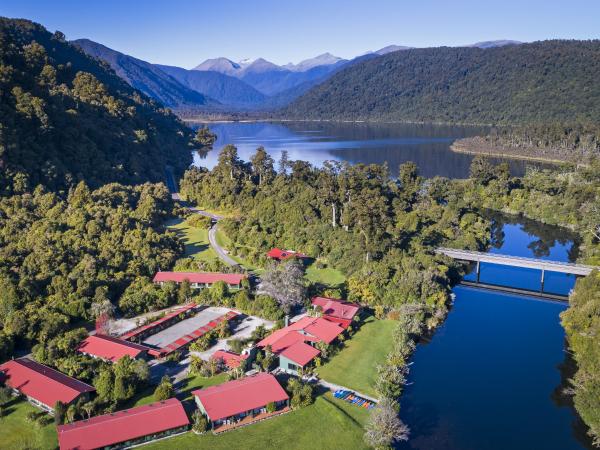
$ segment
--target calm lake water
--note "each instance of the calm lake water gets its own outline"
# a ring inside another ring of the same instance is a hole
[[[213,123],[207,125],[219,136],[214,149],[205,155],[195,155],[194,164],[210,168],[216,164],[219,150],[226,144],[235,145],[241,158],[247,161],[261,144],[278,161],[283,150],[287,150],[291,160],[306,160],[317,166],[328,160],[346,161],[353,164],[360,163],[387,163],[393,176],[397,176],[399,164],[412,160],[419,166],[420,172],[424,177],[432,177],[437,175],[453,178],[464,178],[468,176],[470,163],[474,156],[452,152],[449,147],[455,139],[484,133],[483,128],[430,125],[345,123],[301,122],[270,123],[266,122],[254,122],[252,123]],[[514,175],[522,175],[527,165],[533,164],[521,161],[507,160]]]
[[[568,306],[563,303],[542,300],[526,296],[494,292],[459,286],[454,289],[455,301],[447,319],[428,342],[421,343],[414,355],[408,385],[402,397],[401,417],[411,428],[411,441],[399,447],[405,449],[450,450],[586,449],[591,447],[583,427],[562,392],[572,367],[565,351],[565,336],[558,315]],[[492,252],[519,256],[538,257],[563,261],[574,260],[576,245],[567,231],[527,221],[522,222],[496,217]],[[482,265],[482,281],[534,289],[539,287],[539,272]],[[554,273],[551,281],[547,278],[546,286],[556,293],[567,293],[573,287],[574,278]]]

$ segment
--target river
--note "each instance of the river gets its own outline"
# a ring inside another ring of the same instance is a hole
[[[413,160],[418,166],[421,174],[426,177],[441,176],[452,178],[468,178],[470,163],[474,156],[450,151],[450,146],[455,139],[480,134],[485,131],[483,128],[431,125],[352,123],[314,122],[287,122],[281,123],[259,122],[231,122],[207,124],[218,138],[213,150],[201,155],[196,153],[193,164],[211,168],[217,163],[218,152],[225,144],[232,144],[237,147],[240,158],[247,161],[257,148],[262,145],[278,161],[283,150],[287,150],[290,158],[308,161],[317,166],[327,160],[346,161],[353,164],[360,163],[388,163],[392,176],[397,176],[399,164]],[[527,165],[539,165],[543,164],[513,160],[507,160],[513,175],[518,176],[523,174]],[[501,159],[492,159],[495,163]]]
[[[413,357],[409,381],[401,400],[401,417],[411,429],[411,439],[401,449],[450,450],[586,449],[592,447],[577,416],[562,391],[572,366],[566,352],[564,331],[560,324],[559,314],[567,307],[566,303],[542,300],[532,297],[488,291],[476,288],[458,286],[454,289],[455,299],[446,321],[434,334],[419,345]],[[491,252],[521,256],[537,257],[561,261],[572,261],[576,256],[577,244],[568,231],[526,220],[517,220],[495,215]],[[535,290],[539,288],[541,272],[482,264],[481,281]],[[553,273],[546,281],[545,287],[554,293],[567,294],[574,286],[574,277]]]

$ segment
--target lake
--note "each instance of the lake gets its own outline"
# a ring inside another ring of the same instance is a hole
[[[455,139],[484,133],[485,129],[478,127],[468,127],[433,125],[314,122],[232,122],[207,124],[219,136],[213,150],[204,155],[195,154],[193,164],[211,168],[217,163],[218,152],[225,144],[232,144],[237,147],[240,158],[247,161],[257,148],[262,145],[278,161],[283,150],[287,150],[291,160],[306,160],[317,166],[328,160],[346,161],[352,164],[388,163],[392,176],[397,176],[399,164],[413,160],[418,166],[421,174],[426,177],[441,176],[452,178],[464,178],[468,177],[472,155],[456,153],[450,150],[450,146]],[[522,175],[528,165],[541,165],[537,163],[514,160],[506,160],[509,164],[512,174],[516,176]],[[493,158],[494,163],[502,160]]]
[[[494,292],[476,288],[458,286],[454,289],[455,299],[447,319],[431,338],[420,343],[413,357],[409,381],[401,400],[401,417],[411,429],[411,440],[399,448],[406,449],[449,450],[587,449],[592,448],[583,426],[561,390],[566,386],[565,379],[572,375],[573,365],[566,352],[564,331],[560,324],[559,314],[566,309],[567,304],[527,296]],[[568,231],[521,219],[505,218],[495,215],[491,252],[572,262],[576,256],[576,242]],[[540,272],[482,264],[481,281],[533,289],[539,286]],[[554,273],[546,286],[556,293],[567,294],[574,286],[574,277]]]

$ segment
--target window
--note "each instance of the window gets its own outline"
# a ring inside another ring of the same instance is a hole
[[[288,363],[288,369],[296,371],[300,368],[299,366],[291,363]]]

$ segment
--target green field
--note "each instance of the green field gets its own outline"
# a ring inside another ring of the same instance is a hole
[[[214,450],[228,450],[232,449],[259,450],[275,449],[298,450],[317,449],[321,450],[356,449],[367,449],[363,442],[363,425],[368,417],[369,411],[333,398],[329,393],[316,399],[315,404],[296,411],[216,436],[211,433],[199,436],[191,432],[173,438],[147,445],[146,449],[169,449],[176,448],[180,450],[203,448]]]
[[[259,274],[264,270],[247,261],[247,260],[232,253],[235,249],[236,254],[238,248],[241,248],[241,246],[237,246],[219,227],[216,232],[215,237],[218,245],[225,249],[229,251],[229,256],[242,266],[247,270],[254,272],[255,274]]]
[[[26,416],[28,412],[33,411],[41,414],[40,410],[35,408],[25,401],[18,401],[15,399],[4,406],[4,416],[0,418],[0,448],[13,450],[22,449],[55,449],[58,445],[54,421],[49,424],[42,427],[36,423],[27,421]]]
[[[211,377],[189,376],[174,387],[179,391],[176,396],[179,400],[192,400],[193,397],[191,391],[222,383],[227,381],[227,373],[222,373]],[[143,390],[120,409],[125,409],[155,402],[154,393],[157,385],[152,385]]]
[[[181,386],[176,386],[180,392],[176,396],[181,400],[192,400],[193,398],[192,391],[203,388],[219,384],[226,382],[228,378],[226,373],[222,373],[216,375],[212,377],[190,376],[183,381]]]
[[[382,363],[392,348],[393,340],[392,333],[397,322],[390,320],[377,320],[370,316],[362,325],[360,329],[349,339],[345,340],[345,347],[327,363],[317,370],[319,375],[324,380],[351,388],[367,395],[376,396],[374,389],[377,373],[377,365]]]
[[[322,268],[317,268],[314,263],[307,267],[305,277],[312,283],[316,283],[324,285],[333,287],[342,284],[345,280],[345,276],[339,271],[333,268],[328,267]]]
[[[177,219],[170,222],[168,229],[175,232],[183,241],[185,245],[185,256],[200,260],[212,260],[217,258],[216,254],[210,246],[208,238],[208,229],[199,228],[190,226],[184,221],[180,219]]]

